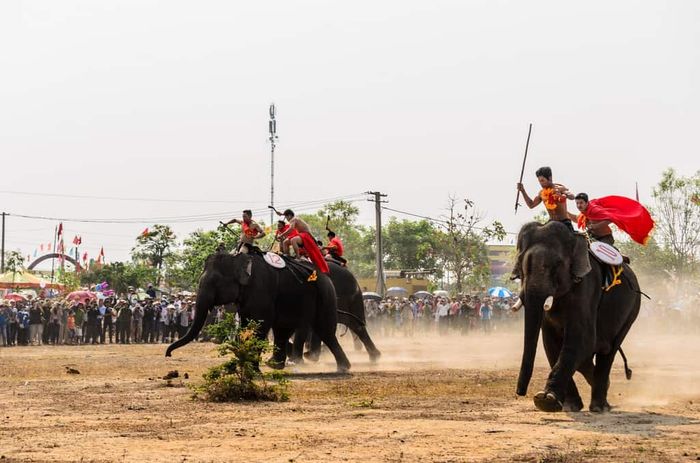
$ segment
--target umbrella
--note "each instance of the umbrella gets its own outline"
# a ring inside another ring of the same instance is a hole
[[[448,291],[444,290],[437,290],[433,292],[433,295],[437,297],[449,297],[449,295]]]
[[[490,297],[505,298],[512,297],[512,293],[507,289],[503,287],[493,287],[488,289],[488,293]]]
[[[363,292],[363,299],[374,300],[381,300],[382,298],[382,296],[375,292]]]
[[[70,293],[65,298],[70,301],[74,301],[85,302],[89,300],[95,299],[96,297],[95,293],[89,291],[83,290],[78,291],[74,291]]]
[[[27,301],[27,297],[21,294],[15,293],[11,293],[13,294],[8,294],[4,296],[4,299],[8,301],[22,302]]]
[[[412,295],[415,297],[421,299],[428,298],[432,296],[432,295],[430,292],[426,291],[418,291]]]
[[[387,296],[393,296],[391,297],[398,296],[405,296],[409,293],[408,292],[405,288],[399,287],[391,287],[386,290]]]

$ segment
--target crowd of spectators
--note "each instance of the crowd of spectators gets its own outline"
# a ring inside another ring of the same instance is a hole
[[[108,298],[97,300],[69,301],[64,299],[33,299],[16,302],[12,301],[0,303],[0,347],[20,345],[100,344],[113,343],[127,344],[136,343],[168,343],[184,335],[192,321],[194,312],[194,303],[191,298],[179,297],[155,299],[155,293],[141,300],[134,294],[120,298]]]
[[[366,299],[365,305],[368,324],[371,331],[381,336],[403,335],[408,336],[433,332],[440,335],[455,334],[465,335],[471,332],[481,331],[487,334],[497,330],[501,330],[512,324],[522,316],[520,312],[512,312],[510,309],[517,298],[496,298],[485,295],[466,295],[454,298],[442,297],[416,298],[402,298],[396,297],[379,300]]]

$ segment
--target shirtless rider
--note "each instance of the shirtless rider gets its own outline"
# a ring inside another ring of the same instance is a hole
[[[549,221],[558,221],[564,223],[573,233],[574,229],[571,219],[568,214],[566,202],[569,199],[574,200],[574,195],[563,185],[552,182],[552,171],[550,167],[541,167],[536,171],[536,175],[542,188],[535,198],[532,200],[526,192],[522,183],[517,184],[518,190],[522,193],[524,201],[531,210],[541,203],[543,203],[549,216]]]
[[[237,247],[238,252],[248,253],[254,245],[254,241],[262,238],[265,236],[265,232],[259,224],[252,220],[252,211],[247,209],[242,211],[242,220],[234,218],[227,222],[225,225],[236,223],[241,225],[242,231],[239,243]]]

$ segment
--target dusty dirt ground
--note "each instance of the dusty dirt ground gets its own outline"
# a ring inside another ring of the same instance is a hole
[[[166,360],[163,345],[56,347],[17,347],[0,349],[0,461],[69,462],[222,462],[391,461],[654,462],[700,460],[700,340],[698,336],[650,335],[633,332],[624,346],[635,376],[626,382],[620,359],[613,369],[610,401],[616,408],[610,414],[570,413],[547,414],[536,411],[530,396],[542,387],[547,370],[542,349],[538,350],[538,366],[527,398],[517,398],[514,393],[522,339],[518,332],[484,335],[376,339],[384,355],[378,365],[370,365],[364,352],[354,352],[347,336],[342,340],[354,366],[350,376],[335,376],[331,356],[325,355],[318,364],[292,368],[289,403],[215,404],[193,401],[186,383],[197,382],[206,368],[219,362],[211,344],[196,344],[185,347]],[[173,368],[190,375],[190,380],[176,380],[170,388],[161,377]],[[585,402],[589,399],[589,388],[576,376]],[[80,370],[79,376],[66,374],[65,365]]]

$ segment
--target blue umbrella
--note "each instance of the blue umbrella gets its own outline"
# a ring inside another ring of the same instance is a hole
[[[512,293],[507,289],[503,287],[493,287],[488,289],[488,293],[490,297],[505,298],[512,297]]]

